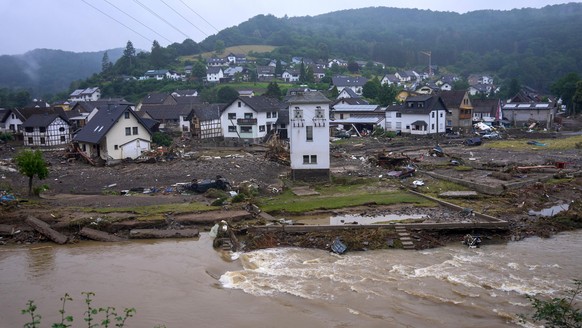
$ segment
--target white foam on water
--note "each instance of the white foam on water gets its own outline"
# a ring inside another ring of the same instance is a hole
[[[360,312],[356,310],[349,308],[348,309],[349,313],[352,314],[356,315],[360,315]]]
[[[514,270],[518,270],[520,269],[520,265],[517,263],[511,262],[507,264],[507,268],[508,267]]]

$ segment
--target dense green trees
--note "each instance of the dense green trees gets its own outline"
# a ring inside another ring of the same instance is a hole
[[[280,99],[282,95],[281,90],[276,82],[270,82],[268,86],[267,87],[267,91],[263,94],[264,96],[273,98]]]
[[[29,91],[23,90],[12,90],[5,88],[0,88],[0,107],[11,108],[21,108],[31,101],[31,96]]]
[[[217,94],[217,102],[222,103],[229,103],[236,99],[239,95],[238,91],[235,89],[229,86],[223,86],[218,89]]]
[[[576,73],[569,73],[558,80],[551,86],[551,90],[553,94],[561,98],[564,105],[566,105],[568,111],[571,114],[575,113],[574,105],[575,101],[574,97],[577,92],[577,82],[581,81],[580,76]],[[578,112],[582,111],[582,107],[577,109]],[[575,99],[578,100],[578,98]]]
[[[571,3],[535,9],[531,8],[507,11],[483,10],[464,14],[420,10],[379,7],[340,11],[311,17],[277,18],[271,15],[257,16],[235,27],[223,31],[200,43],[207,48],[218,39],[224,40],[226,46],[241,44],[261,44],[280,45],[277,54],[287,56],[307,56],[313,59],[326,59],[330,57],[351,58],[379,61],[389,66],[404,68],[409,67],[421,70],[425,69],[428,63],[421,51],[431,50],[432,64],[448,68],[452,71],[465,76],[471,73],[486,73],[498,76],[497,82],[516,78],[524,84],[544,92],[549,90],[550,85],[560,77],[570,72],[582,73],[582,44],[577,39],[578,31],[582,30],[582,4]],[[340,74],[339,67],[333,67],[333,74]]]
[[[374,79],[367,81],[363,87],[363,97],[364,97],[372,101],[372,103],[378,104],[382,106],[386,106],[390,105],[395,101],[398,90],[395,86],[390,86],[387,84],[382,85],[378,78],[374,78]]]

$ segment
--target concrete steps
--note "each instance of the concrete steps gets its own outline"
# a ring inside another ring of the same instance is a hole
[[[410,233],[408,233],[405,226],[399,225],[395,225],[395,230],[398,235],[401,242],[403,246],[403,249],[415,249],[414,243],[411,237],[410,238]]]

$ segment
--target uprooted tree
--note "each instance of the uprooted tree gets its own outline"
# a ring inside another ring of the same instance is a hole
[[[48,175],[48,170],[47,165],[40,150],[33,150],[25,149],[18,153],[15,159],[16,164],[20,173],[25,176],[29,178],[28,188],[28,192],[29,196],[32,195],[32,187],[33,179],[35,175],[41,180],[45,179]]]

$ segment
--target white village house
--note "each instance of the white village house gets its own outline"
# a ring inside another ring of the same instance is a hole
[[[277,128],[277,122],[280,110],[285,106],[277,100],[272,98],[262,96],[246,97],[239,96],[237,99],[226,105],[221,115],[221,125],[225,140],[228,141],[241,142],[246,144],[251,143],[258,143],[269,133]]]
[[[390,106],[386,110],[386,123],[385,130],[390,131],[399,131],[403,133],[422,135],[437,133],[444,133],[446,130],[445,126],[446,120],[447,109],[441,97],[437,95],[423,95],[419,96],[408,97],[403,104]]]
[[[297,92],[288,99],[290,124],[288,134],[290,142],[290,150],[291,170],[292,178],[299,180],[330,180],[330,149],[329,140],[330,136],[329,125],[329,106],[330,100],[318,91],[314,92]]]
[[[90,87],[92,88],[80,89],[74,90],[69,96],[69,101],[71,102],[82,101],[96,101],[100,99],[101,95],[100,89],[97,87]]]
[[[129,105],[110,105],[97,108],[90,114],[91,119],[87,123],[73,138],[73,142],[77,143],[81,151],[91,158],[99,158],[107,163],[114,163],[126,158],[130,158],[134,159],[138,157],[145,151],[149,151],[152,137],[150,130],[138,115],[133,111]]]
[[[61,146],[68,144],[71,139],[70,126],[68,121],[64,115],[43,113],[44,114],[35,114],[29,117],[22,125],[23,131],[24,145],[29,146],[38,146],[42,147]]]

